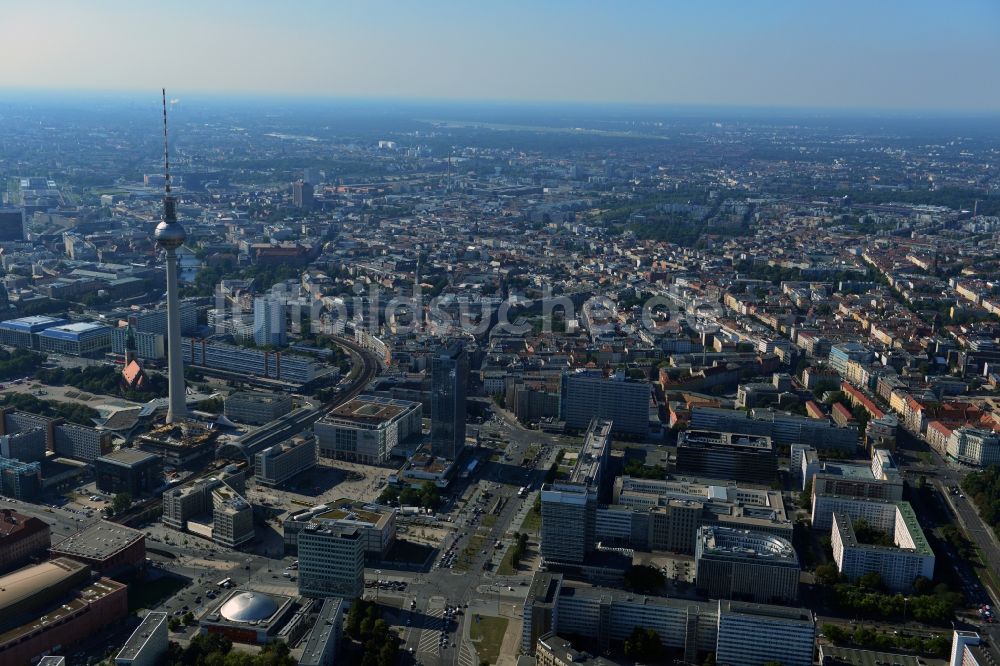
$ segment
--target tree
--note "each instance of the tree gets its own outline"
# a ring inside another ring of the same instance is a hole
[[[193,612],[189,611],[183,615],[182,619],[183,623],[187,626],[191,626],[195,624],[196,620]]]
[[[816,582],[820,585],[826,587],[831,587],[840,581],[840,576],[839,572],[834,564],[827,563],[817,566],[815,573]]]
[[[813,488],[813,479],[809,478],[799,496],[799,505],[802,507],[810,507]]]
[[[829,640],[834,643],[843,643],[847,641],[849,637],[848,631],[838,625],[830,624],[823,624],[820,632]]]
[[[883,583],[881,575],[876,572],[869,572],[859,577],[857,581],[858,587],[868,590],[877,591],[883,589]]]
[[[113,515],[117,515],[128,509],[132,504],[133,500],[131,494],[127,492],[122,492],[113,496],[111,507]]]
[[[637,661],[652,662],[658,660],[662,652],[662,644],[658,633],[654,630],[637,626],[633,630],[630,636],[626,640],[624,646],[624,651],[625,655]]]
[[[172,632],[176,632],[180,630],[182,625],[180,620],[176,617],[171,617],[168,621],[168,629]]]

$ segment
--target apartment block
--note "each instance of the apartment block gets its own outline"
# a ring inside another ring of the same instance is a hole
[[[884,505],[890,522],[887,529],[883,528],[885,520],[873,528],[886,532],[891,536],[895,546],[886,546],[859,542],[854,529],[855,518],[845,512],[834,512],[831,536],[834,558],[842,575],[853,581],[868,573],[878,573],[888,589],[897,592],[905,592],[912,589],[914,581],[919,575],[931,581],[934,573],[935,557],[909,504],[905,502]]]
[[[626,379],[621,373],[605,379],[602,372],[585,370],[564,374],[561,380],[560,405],[560,419],[565,422],[567,428],[581,430],[586,429],[593,418],[611,421],[613,425],[613,433],[644,437],[649,432],[650,414],[650,383]]]

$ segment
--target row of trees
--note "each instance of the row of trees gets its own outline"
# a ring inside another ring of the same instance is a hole
[[[168,390],[168,381],[165,376],[154,373],[147,374],[147,382],[145,390],[140,392],[123,392],[120,387],[121,375],[118,367],[101,365],[82,368],[65,368],[61,367],[37,370],[35,378],[46,384],[55,386],[66,385],[85,391],[137,399],[141,401],[148,400],[154,397],[166,397]]]
[[[8,380],[28,376],[45,361],[47,356],[24,349],[16,349],[11,352],[0,348],[0,380]]]
[[[287,644],[283,641],[276,641],[265,645],[258,654],[232,650],[232,641],[223,635],[211,633],[195,635],[186,648],[175,642],[171,641],[161,662],[165,666],[293,666],[298,662],[291,655]]]
[[[401,489],[391,484],[386,486],[378,498],[378,502],[385,504],[398,504],[402,506],[416,506],[429,509],[435,509],[441,502],[440,491],[433,482],[427,481],[418,490],[408,485]]]
[[[78,403],[67,403],[43,400],[26,393],[12,393],[3,397],[0,403],[4,406],[9,406],[19,410],[52,418],[62,418],[69,422],[90,426],[94,425],[93,419],[100,417],[99,412],[91,407]]]
[[[1000,536],[1000,466],[992,465],[982,471],[969,473],[961,483],[962,487],[978,508],[980,514],[984,521],[993,528],[996,533]]]
[[[954,611],[962,602],[961,594],[952,590],[944,583],[935,586],[928,580],[918,576],[914,583],[914,594],[908,597],[898,593],[892,594],[887,592],[880,576],[876,573],[865,574],[853,583],[843,580],[834,564],[824,564],[817,567],[815,575],[817,583],[829,590],[831,603],[843,613],[866,618],[882,618],[891,617],[917,620],[924,623],[947,626],[954,618]]]
[[[527,550],[528,536],[526,533],[515,533],[515,543],[511,548],[511,561],[512,565],[515,569],[519,566],[521,559]]]
[[[624,655],[638,662],[656,662],[660,659],[663,649],[659,634],[654,630],[636,626],[629,637],[624,641]]]
[[[823,636],[832,642],[839,645],[852,644],[860,648],[879,650],[886,650],[897,649],[917,653],[930,657],[944,657],[948,654],[950,647],[950,641],[942,635],[935,635],[926,637],[884,633],[878,632],[869,627],[859,626],[852,631],[839,625],[824,624],[821,629]]]
[[[556,479],[558,475],[559,464],[560,464],[564,456],[565,452],[562,448],[557,452],[555,460],[547,471],[544,479],[544,483],[549,484],[553,483]]]
[[[294,266],[286,264],[256,264],[239,269],[230,261],[222,261],[215,265],[202,267],[196,275],[193,285],[186,287],[182,290],[182,296],[211,296],[215,293],[215,289],[222,279],[252,279],[258,292],[266,291],[279,282],[290,279],[301,279],[301,270]]]
[[[665,467],[660,465],[647,466],[640,460],[634,458],[625,463],[623,471],[625,475],[636,478],[651,479],[665,479],[667,471]]]

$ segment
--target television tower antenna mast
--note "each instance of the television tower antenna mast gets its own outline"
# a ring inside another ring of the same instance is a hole
[[[168,197],[171,192],[171,186],[169,170],[168,132],[167,115],[167,105],[165,93],[165,88],[162,88],[163,116],[164,161],[165,191]]]
[[[167,307],[168,408],[166,422],[170,424],[179,422],[187,415],[182,353],[178,281],[177,273],[178,265],[177,251],[183,244],[186,239],[186,233],[182,225],[177,222],[176,202],[171,193],[169,167],[167,121],[167,104],[164,87],[162,91],[163,108],[165,188],[163,220],[157,225],[154,235],[157,245],[165,251]]]

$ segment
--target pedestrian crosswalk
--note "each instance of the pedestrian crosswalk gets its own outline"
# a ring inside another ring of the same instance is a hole
[[[459,666],[476,666],[476,661],[477,657],[475,652],[468,642],[463,642],[460,646],[458,658],[458,662]]]
[[[444,608],[436,608],[434,609],[428,609],[419,621],[422,630],[419,638],[417,652],[430,652],[437,653],[439,649],[439,638],[443,623]]]

